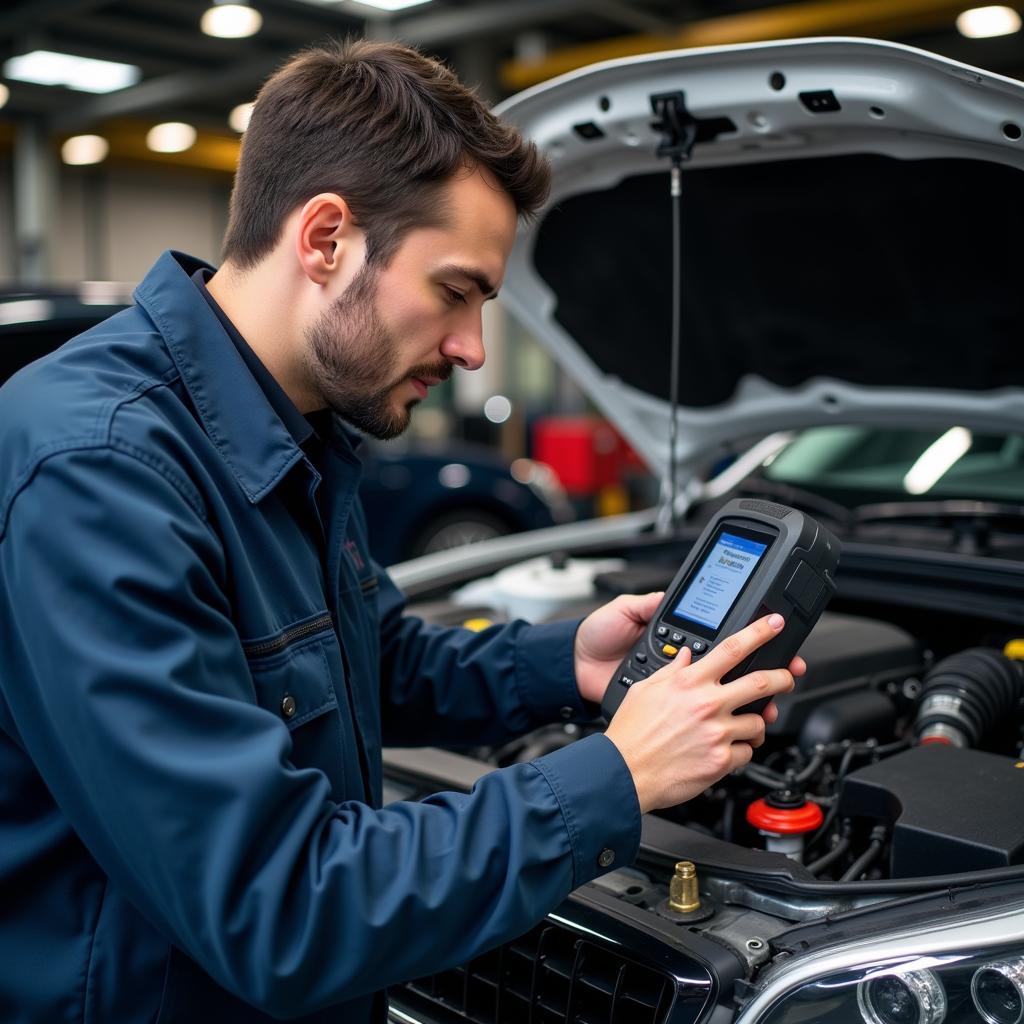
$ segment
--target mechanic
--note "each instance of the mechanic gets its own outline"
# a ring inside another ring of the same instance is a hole
[[[635,857],[642,812],[687,800],[748,759],[766,720],[732,710],[790,688],[803,663],[720,686],[719,678],[782,625],[778,616],[756,622],[694,666],[686,655],[631,692],[606,733],[484,777],[472,791],[382,807],[381,744],[495,744],[547,722],[588,717],[661,596],[619,598],[579,623],[501,625],[478,633],[433,627],[403,613],[403,596],[368,555],[354,429],[385,439],[405,429],[413,406],[454,369],[482,365],[481,304],[497,294],[518,222],[545,201],[550,171],[534,146],[496,118],[441,65],[399,45],[352,41],[304,51],[262,87],[243,146],[220,270],[178,253],[164,253],[136,290],[136,304],[14,376],[0,396],[0,1021],[31,1022],[384,1021],[386,986],[453,966],[527,930],[575,887]]]

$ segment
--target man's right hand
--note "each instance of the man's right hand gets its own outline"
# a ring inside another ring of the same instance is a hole
[[[794,685],[794,675],[804,672],[803,660],[796,658],[788,669],[760,670],[723,685],[720,680],[759,647],[778,634],[784,623],[781,615],[773,614],[757,620],[719,644],[701,660],[692,664],[689,650],[684,648],[673,662],[631,687],[605,733],[616,746],[631,772],[642,812],[687,802],[731,771],[750,761],[753,749],[764,740],[765,718],[753,712],[734,716],[733,711],[759,699],[791,691]]]

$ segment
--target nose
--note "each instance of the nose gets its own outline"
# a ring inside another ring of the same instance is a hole
[[[440,346],[441,354],[453,365],[470,370],[475,370],[481,367],[486,359],[482,335],[482,320],[478,314],[472,323],[468,323],[457,331],[446,335]]]

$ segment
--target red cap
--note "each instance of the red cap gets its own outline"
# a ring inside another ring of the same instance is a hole
[[[770,806],[765,799],[759,799],[749,806],[746,813],[747,822],[760,830],[778,834],[800,834],[814,830],[821,826],[824,816],[820,806],[809,801],[795,808],[779,808]]]

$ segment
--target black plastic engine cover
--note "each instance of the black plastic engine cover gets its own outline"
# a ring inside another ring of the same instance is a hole
[[[893,878],[925,876],[1005,866],[1024,862],[1024,763],[989,753],[939,744],[916,747],[849,774],[842,783],[839,809],[842,816],[869,818],[893,825],[890,872]]]
[[[780,713],[777,721],[766,728],[769,736],[787,736],[800,734],[816,709],[846,695],[861,694],[870,689],[877,689],[885,682],[919,674],[922,666],[916,642],[905,630],[883,621],[825,611],[799,651],[808,664],[808,673],[798,680],[794,691],[775,698]],[[838,715],[833,715],[826,727],[812,727],[808,742],[828,742],[834,739],[866,738],[864,708],[851,716],[847,727]],[[868,715],[868,720],[874,722],[876,715]]]

